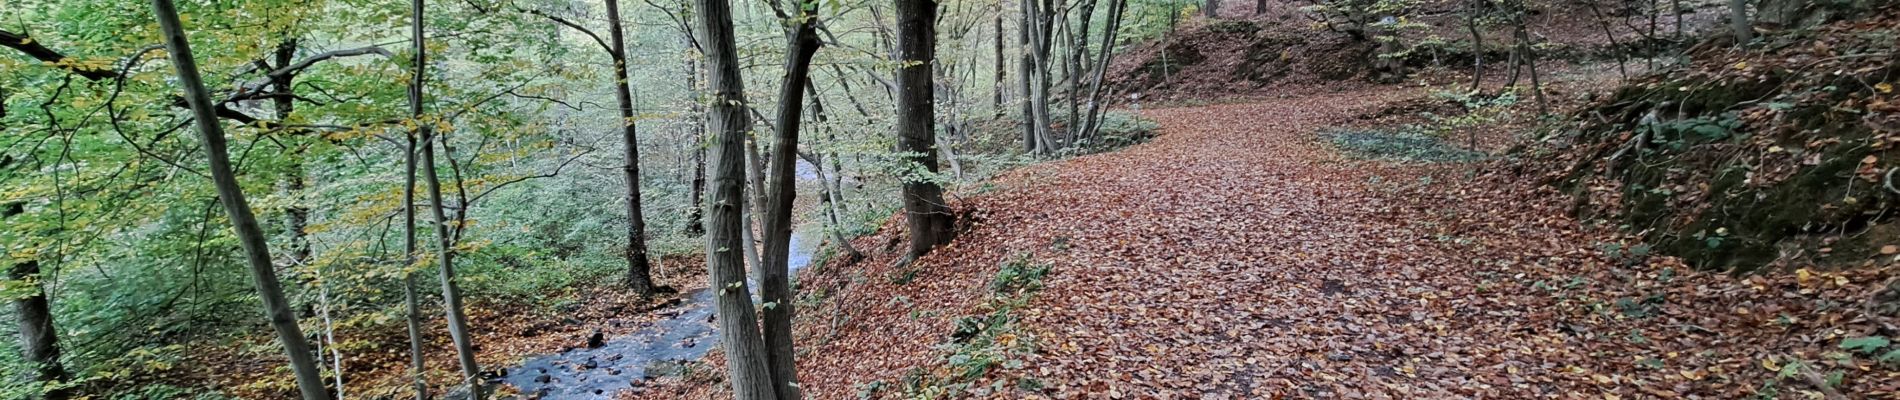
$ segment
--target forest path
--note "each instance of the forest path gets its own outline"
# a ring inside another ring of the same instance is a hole
[[[1479,263],[1521,263],[1541,255],[1588,249],[1583,240],[1563,234],[1572,223],[1555,213],[1468,215],[1496,220],[1541,220],[1528,231],[1472,233],[1438,224],[1442,204],[1395,198],[1398,187],[1429,184],[1422,167],[1347,160],[1321,141],[1315,133],[1382,104],[1389,91],[1322,95],[1252,103],[1147,110],[1142,113],[1162,124],[1163,134],[1150,143],[1115,152],[1025,169],[1036,190],[1017,190],[990,204],[1060,204],[1036,215],[997,210],[986,224],[1039,236],[1057,249],[1045,256],[1056,268],[1025,322],[1044,341],[1042,353],[1028,356],[1030,375],[1051,385],[1059,398],[1090,394],[1169,398],[1261,398],[1274,393],[1299,397],[1424,395],[1435,398],[1537,393],[1555,371],[1542,344],[1552,325],[1520,318],[1528,312],[1510,299],[1480,296],[1490,273],[1471,267]]]
[[[907,268],[892,267],[904,235],[900,219],[855,242],[873,258],[856,264],[836,263],[801,275],[800,288],[825,296],[801,326],[801,382],[815,399],[890,398],[947,389],[957,398],[1218,399],[1326,398],[1746,398],[1764,390],[1808,391],[1819,379],[1783,376],[1783,367],[1839,351],[1843,335],[1868,330],[1840,306],[1859,303],[1894,274],[1877,270],[1740,277],[1691,269],[1671,257],[1645,257],[1612,231],[1587,230],[1567,215],[1569,198],[1513,176],[1508,164],[1402,164],[1354,159],[1338,154],[1318,132],[1367,122],[1356,118],[1422,93],[1391,87],[1245,103],[1144,110],[1163,127],[1159,138],[1123,150],[1027,166],[1002,175],[956,201],[972,222],[956,240]],[[1052,268],[1029,302],[1000,312],[992,286],[1005,264],[1026,258]],[[1021,317],[984,342],[957,340],[960,322],[1003,312]],[[1900,378],[1878,369],[1847,381],[1866,392],[1900,393]]]

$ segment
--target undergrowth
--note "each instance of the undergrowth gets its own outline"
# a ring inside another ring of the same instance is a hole
[[[1043,280],[1051,270],[1051,265],[1035,263],[1029,256],[1021,256],[1004,264],[988,286],[988,299],[977,309],[989,311],[958,318],[947,341],[936,346],[943,354],[943,365],[929,369],[918,367],[908,372],[895,384],[879,380],[860,385],[859,398],[880,398],[883,391],[896,390],[899,397],[913,399],[937,399],[966,397],[980,378],[998,369],[1013,370],[1022,368],[1021,355],[1033,353],[1039,348],[1036,338],[1031,334],[1019,330],[1020,312],[1043,286]],[[1040,390],[1042,382],[1025,378],[1012,381],[996,380],[986,390],[993,393],[1015,388],[1026,390]]]

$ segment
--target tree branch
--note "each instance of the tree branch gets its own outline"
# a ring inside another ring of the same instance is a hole
[[[570,20],[538,10],[532,9],[521,9],[521,11],[546,18],[555,22],[573,29],[585,34],[591,38],[606,52],[610,55],[615,55],[616,52],[604,39],[594,32]]]
[[[117,73],[111,68],[90,68],[71,61],[77,61],[64,54],[46,47],[26,34],[0,30],[0,45],[17,50],[33,58],[62,68],[89,80],[97,81],[116,77]]]
[[[368,46],[359,48],[329,51],[315,55],[290,65],[268,72],[266,76],[274,79],[296,74],[316,63],[336,58],[350,57],[368,55],[379,55],[387,58],[395,56],[390,52],[378,46]]]

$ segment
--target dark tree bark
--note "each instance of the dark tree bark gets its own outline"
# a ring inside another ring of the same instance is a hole
[[[656,287],[651,276],[651,266],[646,238],[644,217],[641,204],[641,180],[639,166],[637,131],[632,99],[630,94],[623,29],[617,0],[605,0],[611,43],[610,56],[614,62],[615,93],[619,108],[624,150],[624,164],[622,170],[628,187],[626,197],[628,217],[626,258],[629,269],[624,282],[636,293],[646,296],[673,291],[669,288]]]
[[[433,129],[433,122],[425,118],[423,104],[426,100],[424,93],[427,72],[426,39],[424,24],[425,9],[423,0],[411,0],[412,22],[413,81],[410,89],[412,117],[417,127],[416,135],[420,138],[420,169],[426,184],[437,242],[436,247],[439,279],[442,286],[442,294],[449,333],[463,374],[463,384],[467,386],[470,400],[480,400],[484,397],[480,368],[476,360],[454,266],[454,255],[452,235],[435,162],[434,145],[437,136]]]
[[[1255,4],[1254,15],[1260,15],[1265,14],[1268,4],[1268,0],[1256,0]]]
[[[41,42],[34,40],[26,33],[15,33],[0,29],[0,46],[12,48],[40,61],[51,64],[56,64],[69,58],[68,56],[44,46]],[[74,74],[93,81],[103,80],[117,77],[118,73],[110,68],[94,68],[85,66],[80,63],[73,63],[64,68]]]
[[[285,349],[303,400],[325,400],[328,395],[309,346],[293,314],[276,275],[264,233],[244,196],[230,163],[223,131],[207,90],[204,86],[174,5],[171,0],[152,0],[153,9],[160,26],[167,49],[190,108],[208,160],[208,168],[220,200],[230,219],[263,303],[265,315]]]
[[[689,104],[689,118],[693,119],[691,124],[693,131],[693,150],[692,161],[694,170],[691,178],[686,233],[695,237],[705,234],[703,219],[704,201],[703,196],[706,189],[706,148],[705,144],[706,118],[700,99],[695,98]],[[701,69],[696,57],[686,57],[687,85],[691,93],[699,93]]]
[[[896,6],[898,55],[903,65],[897,72],[897,105],[896,122],[900,149],[909,153],[906,161],[926,175],[933,176],[938,172],[934,125],[934,94],[931,80],[935,47],[936,4],[930,0],[895,0]],[[907,179],[902,186],[903,203],[910,233],[910,247],[905,259],[912,260],[951,240],[954,235],[954,222],[942,195],[942,189],[936,182],[926,179]]]
[[[745,138],[750,125],[738,61],[729,0],[695,0],[702,47],[706,57],[711,98],[708,119],[709,131],[714,135],[709,153],[711,187],[708,204],[707,261],[710,285],[716,292],[715,300],[722,347],[727,356],[728,377],[735,400],[771,400],[777,398],[766,358],[766,348],[758,328],[758,318],[750,297],[741,247],[751,245],[742,241],[742,211],[745,206]]]
[[[31,365],[33,380],[41,385],[44,400],[62,400],[70,398],[73,394],[71,389],[54,387],[68,381],[69,377],[60,359],[61,353],[50,305],[40,283],[42,271],[37,261],[28,260],[9,267],[8,279],[32,284],[31,293],[13,300],[21,340],[22,360]],[[19,203],[9,206],[8,214],[18,214]]]
[[[794,1],[793,17],[796,21],[788,39],[784,75],[780,88],[775,127],[776,136],[768,163],[765,212],[761,215],[764,244],[760,294],[763,305],[763,336],[768,351],[766,355],[778,400],[798,400],[801,396],[795,366],[792,326],[794,294],[789,285],[789,265],[792,207],[795,194],[795,165],[799,132],[803,118],[804,98],[809,81],[811,60],[821,44],[816,32],[816,7],[807,7],[799,1]]]
[[[1114,53],[1117,34],[1124,17],[1127,0],[1110,0],[1107,26],[1102,39],[1100,58],[1092,69],[1094,75],[1090,83],[1091,87],[1088,102],[1087,128],[1082,132],[1083,136],[1092,139],[1096,137],[1101,126],[1101,110],[1102,84],[1105,79],[1106,71]]]
[[[1220,5],[1219,0],[1207,0],[1204,9],[1203,9],[1205,17],[1212,19],[1219,17],[1218,12]]]

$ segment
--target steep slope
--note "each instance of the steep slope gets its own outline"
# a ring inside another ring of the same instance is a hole
[[[1576,196],[1575,211],[1608,225],[1624,225],[1641,234],[1662,253],[1682,256],[1703,267],[1748,270],[1768,265],[1788,269],[1814,263],[1843,267],[1866,263],[1871,256],[1895,254],[1900,234],[1891,223],[1900,210],[1900,192],[1892,182],[1900,157],[1893,146],[1900,141],[1900,95],[1893,92],[1900,79],[1899,43],[1900,10],[1892,8],[1810,31],[1768,37],[1760,50],[1739,51],[1713,41],[1697,52],[1691,65],[1633,81],[1572,116],[1569,124],[1519,152],[1527,159],[1511,168],[1529,178],[1554,183]]]

